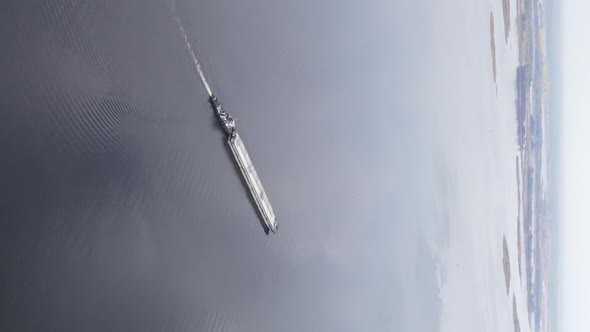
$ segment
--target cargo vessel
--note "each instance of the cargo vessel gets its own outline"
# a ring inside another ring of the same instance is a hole
[[[210,94],[209,101],[212,106],[222,128],[227,135],[227,143],[232,153],[236,163],[239,168],[252,197],[258,209],[260,215],[266,227],[275,234],[279,226],[278,225],[274,212],[267,195],[241,138],[236,129],[235,121],[232,116],[222,109],[221,104],[215,94]]]

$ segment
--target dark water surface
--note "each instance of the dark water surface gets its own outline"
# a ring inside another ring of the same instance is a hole
[[[166,0],[94,1],[4,2],[0,7],[0,32],[3,48],[0,60],[0,268],[0,331],[433,331],[438,329],[440,309],[434,259],[420,224],[430,213],[424,202],[437,193],[428,180],[435,172],[429,162],[435,152],[424,94],[429,92],[429,24],[424,1],[374,1],[355,4],[336,1],[180,1],[175,5],[215,92],[238,121],[238,127],[279,218],[279,234],[265,235],[229,154]]]

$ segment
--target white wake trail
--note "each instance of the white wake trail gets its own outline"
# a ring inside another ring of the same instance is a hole
[[[213,96],[211,89],[201,68],[200,64],[186,33],[185,29],[179,16],[176,12],[176,8],[175,4],[173,0],[170,1],[172,17],[176,22],[179,30],[184,40],[188,50],[193,60],[197,72],[198,72],[201,81],[207,92],[209,96]]]

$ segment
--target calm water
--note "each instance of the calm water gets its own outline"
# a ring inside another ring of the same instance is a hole
[[[85,1],[42,1],[35,4],[3,3],[0,15],[3,55],[0,59],[0,157],[0,223],[0,294],[0,331],[72,331],[439,331],[508,330],[512,327],[512,303],[505,290],[502,269],[502,236],[505,232],[513,253],[516,249],[514,68],[517,50],[514,36],[504,45],[502,30],[498,31],[498,92],[492,78],[489,33],[490,8],[501,23],[501,3],[463,1],[443,5],[431,0],[372,1],[355,4],[336,1],[177,1],[176,8],[213,88],[228,111],[233,114],[281,223],[278,235],[265,235],[238,175],[166,0],[132,0],[123,2]]]

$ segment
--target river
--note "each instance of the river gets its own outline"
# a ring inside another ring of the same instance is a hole
[[[122,2],[64,1],[12,2],[1,4],[0,21],[4,50],[0,62],[2,96],[0,102],[1,203],[0,265],[2,269],[0,329],[7,331],[151,331],[498,331],[512,328],[512,295],[506,295],[502,270],[502,235],[508,239],[512,266],[516,266],[516,129],[514,75],[518,56],[515,34],[497,41],[498,80],[494,83],[490,58],[489,10],[501,19],[501,2],[411,0],[366,2],[229,0],[213,1],[177,0],[175,9],[213,90],[234,118],[281,225],[277,234],[265,235],[228,150],[167,0],[131,0]],[[521,322],[526,325],[525,291],[518,286],[513,290],[522,306]]]

